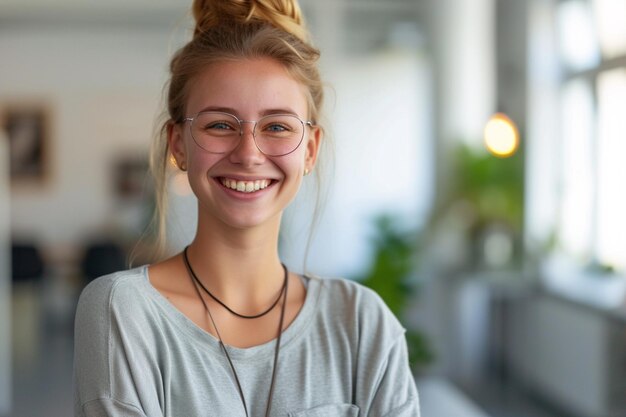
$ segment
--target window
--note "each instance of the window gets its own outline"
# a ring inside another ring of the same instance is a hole
[[[595,262],[622,272],[626,270],[626,0],[568,0],[558,3],[556,14],[560,63],[562,73],[559,102],[560,134],[559,148],[560,170],[558,176],[560,199],[556,224],[556,235],[559,248],[569,256],[583,262]]]

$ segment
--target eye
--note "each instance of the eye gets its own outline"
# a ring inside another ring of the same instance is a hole
[[[288,126],[277,122],[274,122],[264,127],[265,132],[266,131],[273,132],[281,132],[290,130],[292,129]]]
[[[206,124],[204,128],[206,130],[234,130],[234,128],[230,123],[222,121],[218,121],[216,122],[211,122]]]
[[[200,134],[204,134],[218,136],[230,136],[239,133],[239,123],[235,120],[230,120],[223,115],[210,113],[206,113],[197,119],[197,130]]]
[[[259,130],[265,134],[280,137],[290,136],[298,130],[299,119],[293,117],[288,115],[280,115],[278,116],[270,116],[260,121]]]

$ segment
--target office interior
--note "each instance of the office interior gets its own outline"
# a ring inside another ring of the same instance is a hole
[[[329,145],[324,153],[323,213],[311,229],[315,185],[308,181],[285,215],[280,243],[282,257],[291,270],[356,280],[379,291],[405,326],[424,417],[626,417],[626,196],[623,185],[626,173],[626,0],[299,0],[315,43],[322,51],[321,72],[328,85],[324,111]],[[190,36],[189,2],[158,0],[83,2],[71,0],[6,0],[0,3],[0,222],[0,417],[65,416],[72,414],[73,315],[81,289],[99,275],[147,262],[154,234],[149,226],[154,207],[147,157],[162,113],[169,58]],[[178,252],[189,240],[195,228],[195,201],[184,176],[172,169],[169,181],[169,251]]]

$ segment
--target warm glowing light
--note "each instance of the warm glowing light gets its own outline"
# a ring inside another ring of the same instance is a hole
[[[514,122],[504,114],[497,113],[490,118],[485,127],[484,132],[484,139],[487,149],[494,155],[500,157],[510,157],[516,152],[519,145],[519,137],[517,128]]]

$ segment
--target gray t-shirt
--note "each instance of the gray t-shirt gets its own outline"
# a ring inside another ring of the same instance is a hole
[[[99,278],[86,287],[81,295],[76,316],[75,343],[75,415],[82,417],[108,416],[141,417],[171,417],[246,416],[232,372],[217,339],[199,327],[178,310],[150,284],[146,266]],[[295,319],[283,333],[272,406],[272,416],[299,417],[367,417],[419,417],[418,395],[408,364],[404,329],[374,292],[354,282],[337,279],[307,278],[307,293],[303,307]],[[270,381],[276,340],[250,348],[227,347],[237,372],[251,417],[264,416]]]

